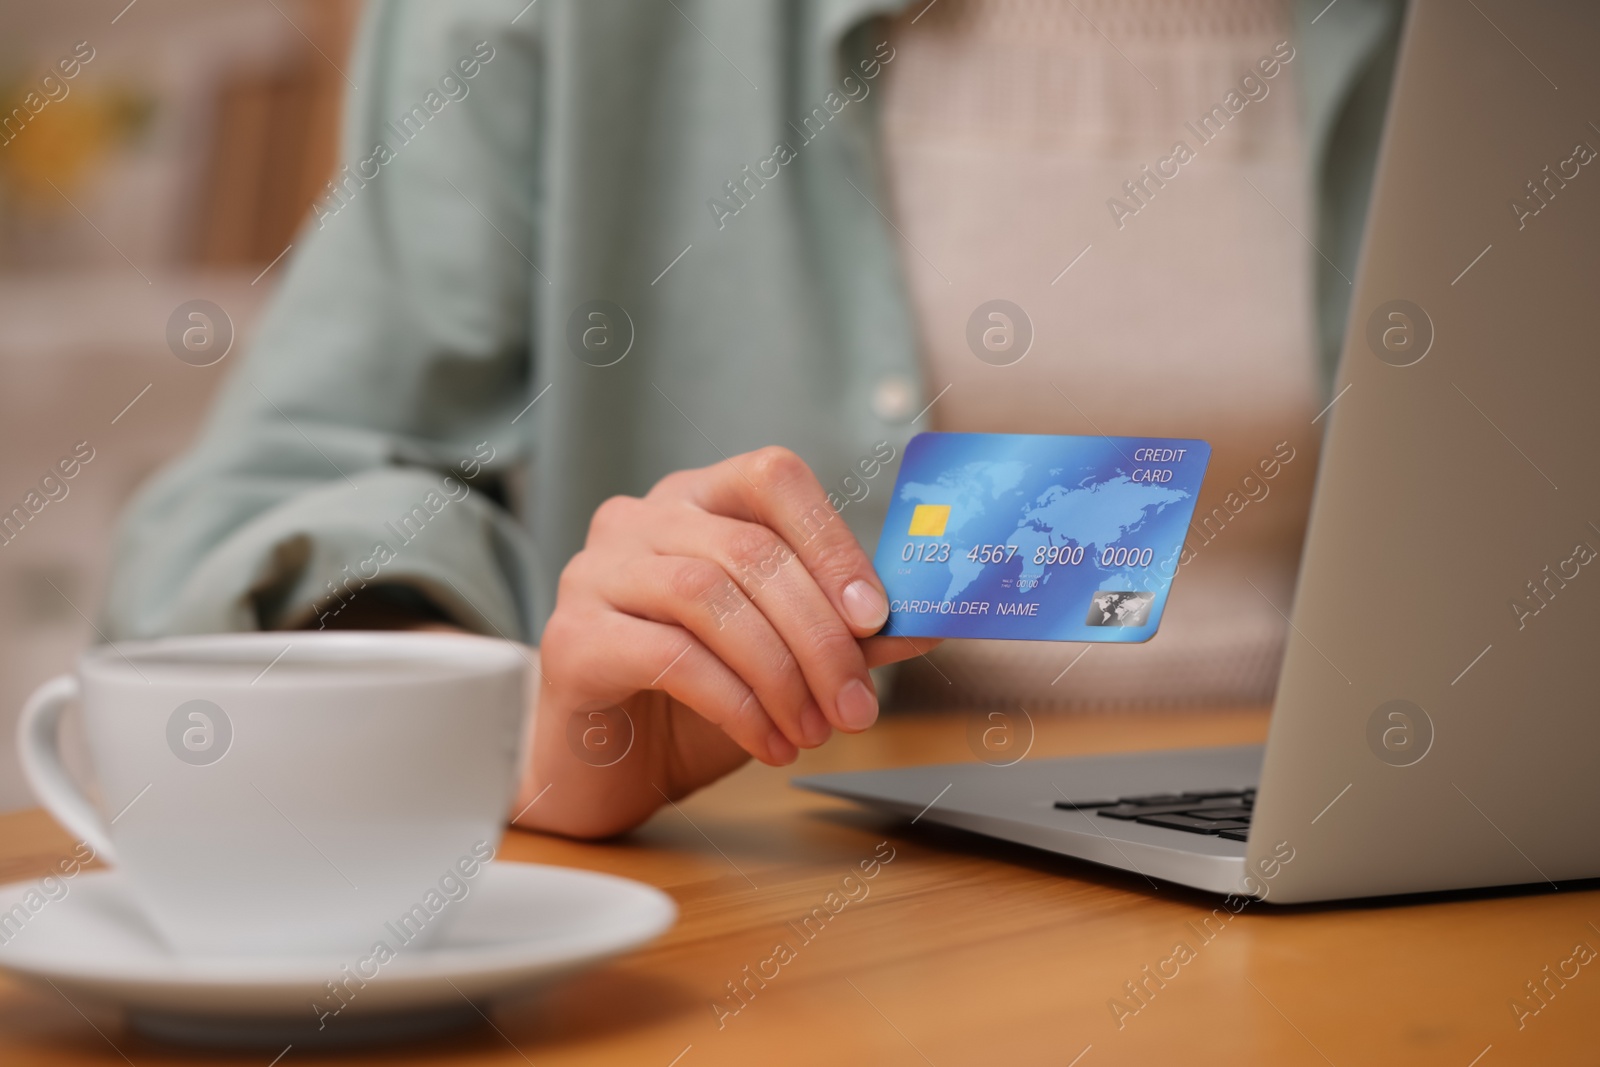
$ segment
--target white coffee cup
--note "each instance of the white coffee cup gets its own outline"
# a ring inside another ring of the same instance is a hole
[[[445,633],[288,632],[212,635],[98,646],[83,653],[76,672],[45,683],[28,699],[19,724],[19,749],[29,786],[59,822],[123,872],[139,905],[158,933],[179,953],[318,954],[366,948],[451,872],[471,869],[497,843],[515,785],[527,663],[519,647],[509,642]],[[102,815],[65,771],[59,754],[58,721],[63,707],[81,698],[90,758],[109,815]]]

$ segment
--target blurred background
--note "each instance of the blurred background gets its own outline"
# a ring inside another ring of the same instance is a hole
[[[215,385],[249,338],[302,222],[332,172],[351,36],[362,5],[357,0],[0,0],[0,514],[22,505],[58,461],[86,441],[94,456],[14,537],[0,540],[0,811],[33,805],[18,769],[12,733],[22,701],[38,683],[69,669],[78,651],[94,640],[115,517],[140,482],[193,438]],[[201,368],[177,359],[167,340],[168,321],[180,304],[208,299],[225,311],[235,334],[230,357]]]

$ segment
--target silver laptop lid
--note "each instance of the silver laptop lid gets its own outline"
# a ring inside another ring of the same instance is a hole
[[[1520,6],[1506,0],[1419,0],[1408,17],[1324,451],[1249,848],[1252,864],[1290,841],[1295,855],[1274,880],[1273,899],[1281,902],[1600,876],[1600,480],[1600,62],[1600,5],[1574,0]]]

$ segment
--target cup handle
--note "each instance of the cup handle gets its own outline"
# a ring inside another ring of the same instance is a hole
[[[68,773],[60,758],[59,743],[59,720],[64,706],[80,696],[80,686],[75,676],[68,674],[59,676],[43,684],[30,696],[21,713],[17,735],[18,749],[25,778],[35,796],[62,826],[88,844],[103,861],[114,862],[114,852],[109,833],[100,814]]]

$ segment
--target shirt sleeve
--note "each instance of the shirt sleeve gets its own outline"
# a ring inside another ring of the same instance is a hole
[[[533,414],[516,423],[530,396],[533,287],[546,285],[536,268],[537,10],[516,0],[400,0],[370,4],[351,63],[339,168],[289,253],[284,280],[246,356],[233,367],[195,444],[139,491],[118,530],[104,628],[111,639],[311,625],[370,587],[404,588],[475,631],[529,639],[536,570],[525,527],[507,508],[509,478],[525,461]]]

